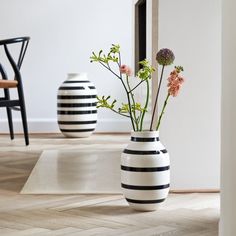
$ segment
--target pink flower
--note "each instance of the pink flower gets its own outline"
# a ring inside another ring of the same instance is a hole
[[[168,82],[167,86],[168,88],[168,92],[171,96],[176,97],[178,94],[181,87],[184,82],[185,81],[183,77],[178,74],[180,73],[176,70],[173,70],[170,74],[170,76],[168,78]]]
[[[170,74],[168,78],[168,82],[171,83],[176,80],[177,76],[178,78],[178,74],[177,70],[173,70]]]
[[[178,75],[178,79],[177,77],[179,83],[182,84],[184,83],[185,79],[183,77],[179,76]]]
[[[122,74],[126,74],[127,76],[131,76],[132,72],[131,68],[126,65],[122,65],[121,67],[120,65],[120,71]]]
[[[178,72],[177,69],[175,69],[170,73],[170,77],[171,76],[177,77],[178,76]]]
[[[175,81],[176,77],[177,76],[171,76],[171,74],[168,78],[168,82],[171,83],[174,81]]]
[[[170,86],[168,90],[168,93],[174,97],[176,97],[178,94],[181,87],[181,85],[179,84],[176,86]]]

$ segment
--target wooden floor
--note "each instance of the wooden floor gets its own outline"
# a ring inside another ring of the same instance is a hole
[[[31,144],[28,148],[24,146],[24,142],[21,136],[17,136],[14,141],[10,141],[8,136],[4,135],[0,135],[0,236],[27,236],[31,235],[38,236],[59,235],[80,236],[99,235],[103,236],[116,235],[139,236],[175,235],[178,236],[218,236],[219,207],[219,194],[215,193],[207,194],[200,193],[186,194],[171,194],[165,204],[157,212],[144,212],[142,213],[131,210],[121,195],[20,195],[19,193],[42,151],[46,149],[75,149],[80,145],[89,145],[89,142],[100,144],[104,143],[108,144],[114,142],[110,136],[104,135],[94,135],[89,140],[65,139],[61,136],[55,135],[34,135],[30,137]],[[117,140],[125,140],[129,138],[117,136]]]

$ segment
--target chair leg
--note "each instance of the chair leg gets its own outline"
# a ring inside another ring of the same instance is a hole
[[[24,132],[25,142],[26,146],[29,145],[29,139],[28,130],[27,119],[25,106],[24,103],[21,107],[21,113],[23,128]]]
[[[7,111],[8,121],[10,134],[10,138],[13,139],[14,139],[14,132],[13,127],[12,116],[12,112],[10,108],[8,106],[6,109]]]
[[[14,132],[13,127],[12,116],[12,112],[10,108],[11,107],[6,107],[7,114],[9,127],[10,134],[10,138],[13,139],[14,139]],[[10,96],[9,89],[4,89],[4,93],[5,97],[6,100],[10,100]],[[3,77],[6,78],[7,78],[6,74],[4,71]],[[1,68],[0,66],[1,71],[3,70],[2,66]]]

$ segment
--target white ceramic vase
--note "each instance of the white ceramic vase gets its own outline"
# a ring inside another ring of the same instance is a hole
[[[57,104],[58,124],[61,131],[65,136],[70,137],[87,137],[91,135],[95,129],[97,121],[97,109],[96,107],[97,101],[96,97],[97,93],[96,89],[93,83],[88,80],[86,73],[81,73],[79,74],[68,74],[68,77],[59,88],[57,98]]]
[[[143,131],[141,132],[131,132],[131,139],[128,145],[124,150],[121,157],[121,186],[125,197],[130,206],[135,209],[141,211],[155,211],[161,203],[167,198],[169,192],[170,180],[170,166],[169,155],[166,149],[161,143],[159,139],[159,131]]]

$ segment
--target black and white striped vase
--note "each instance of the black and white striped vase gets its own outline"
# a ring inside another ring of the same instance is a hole
[[[59,88],[57,98],[57,104],[58,124],[61,131],[65,136],[70,137],[87,137],[91,135],[95,129],[97,121],[97,109],[96,107],[97,101],[96,97],[97,93],[96,89],[93,83],[88,80],[86,72],[79,74],[68,74],[68,77]]]
[[[128,145],[124,150],[121,157],[121,185],[124,196],[131,207],[140,211],[155,211],[161,203],[167,198],[169,192],[170,180],[170,164],[169,155],[167,151],[160,141],[158,131],[143,131],[139,132],[131,132],[131,139]]]

